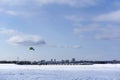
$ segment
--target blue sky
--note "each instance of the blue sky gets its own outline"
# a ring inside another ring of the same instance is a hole
[[[0,54],[0,60],[14,60],[18,57],[22,60],[40,60],[42,59],[49,60],[52,58],[54,58],[58,60],[75,58],[78,60],[115,60],[113,59],[119,60],[120,54],[119,55],[120,49],[120,1],[118,0],[0,0]],[[32,46],[37,50],[33,51],[29,51],[29,46]]]

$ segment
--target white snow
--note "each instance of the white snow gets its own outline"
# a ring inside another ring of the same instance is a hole
[[[0,64],[0,69],[10,69],[8,70],[12,69],[16,69],[14,70],[19,69],[32,69],[47,70],[119,70],[120,68],[120,64],[101,64],[87,65],[23,65],[9,64]]]
[[[8,64],[0,64],[0,80],[120,80],[120,64],[103,64],[87,65],[24,65]]]

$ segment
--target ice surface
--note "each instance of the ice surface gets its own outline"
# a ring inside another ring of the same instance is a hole
[[[87,65],[41,65],[43,66],[39,65],[23,65],[7,64],[0,64],[0,80],[120,80],[120,64],[107,64],[101,65],[103,64]]]

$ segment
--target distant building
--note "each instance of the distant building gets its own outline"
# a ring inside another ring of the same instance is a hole
[[[53,59],[51,59],[51,62],[53,62]]]
[[[71,58],[73,59],[70,61],[74,63],[76,61],[75,58]]]
[[[40,63],[41,64],[45,64],[47,62],[45,60],[41,60]]]
[[[55,64],[56,63],[56,59],[54,59]]]

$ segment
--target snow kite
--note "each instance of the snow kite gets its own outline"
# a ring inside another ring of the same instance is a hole
[[[29,51],[30,50],[36,51],[35,50],[33,47],[29,47]]]

